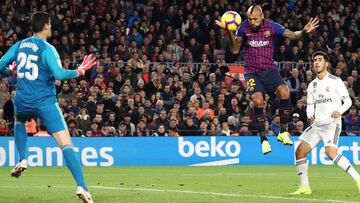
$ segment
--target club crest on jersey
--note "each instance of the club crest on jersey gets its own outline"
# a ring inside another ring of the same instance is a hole
[[[265,39],[266,38],[270,36],[271,34],[271,32],[269,31],[265,31],[264,34]]]
[[[314,82],[313,85],[314,91],[313,89],[314,94],[316,92],[317,82]]]

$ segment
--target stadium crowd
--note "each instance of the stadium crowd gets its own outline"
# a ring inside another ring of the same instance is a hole
[[[199,0],[186,1],[140,0],[135,1],[71,0],[56,1],[52,0],[11,1],[5,0],[0,7],[0,54],[3,55],[11,45],[24,38],[32,35],[29,24],[30,15],[37,10],[52,13],[52,36],[48,41],[55,46],[61,56],[64,69],[73,69],[81,62],[86,52],[94,54],[100,59],[96,67],[83,77],[62,82],[56,80],[56,89],[59,105],[64,115],[72,136],[164,136],[219,135],[234,136],[255,135],[256,130],[254,126],[252,104],[240,75],[225,76],[229,70],[227,64],[242,60],[242,54],[234,56],[229,51],[230,38],[228,32],[217,27],[214,20],[219,19],[226,10],[235,10],[246,20],[246,9],[251,5],[251,1]],[[306,119],[306,88],[315,75],[305,64],[309,62],[314,51],[321,50],[329,53],[331,60],[331,72],[342,79],[346,85],[353,100],[353,106],[343,116],[344,131],[342,135],[360,135],[360,1],[339,0],[333,1],[294,1],[274,0],[261,2],[266,18],[274,20],[290,30],[300,30],[311,17],[316,16],[321,20],[317,31],[306,36],[296,43],[286,40],[279,41],[274,57],[275,61],[285,62],[285,67],[281,69],[281,73],[290,88],[292,108],[291,112],[292,120],[288,127],[294,136],[300,135],[307,126]],[[14,73],[11,77],[2,77],[0,84],[0,127],[0,136],[13,135],[14,114],[12,100],[15,93],[16,81]],[[277,101],[273,95],[266,95],[266,131],[268,135],[276,135],[280,129],[279,117],[277,113]],[[35,120],[27,122],[28,134],[43,136],[49,135],[43,125]],[[216,50],[225,50],[225,59],[216,54]]]

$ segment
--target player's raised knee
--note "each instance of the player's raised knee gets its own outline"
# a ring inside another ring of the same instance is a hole
[[[296,159],[300,159],[305,158],[307,153],[306,152],[305,150],[300,147],[298,147],[295,152]]]
[[[264,106],[264,100],[262,94],[263,93],[258,92],[256,94],[255,92],[252,96],[252,102],[253,102],[255,107],[260,107]]]
[[[290,96],[290,91],[287,85],[285,84],[278,86],[277,90],[276,92],[278,97],[280,97],[280,99],[288,99]]]

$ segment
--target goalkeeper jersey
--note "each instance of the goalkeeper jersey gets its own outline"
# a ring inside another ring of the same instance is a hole
[[[55,78],[60,80],[69,79],[77,77],[77,70],[64,70],[62,67],[59,55],[55,48],[45,40],[36,36],[32,36],[14,44],[0,60],[0,72],[10,63],[16,60],[17,82],[17,90],[15,99],[20,97],[24,101],[28,103],[36,103],[45,98],[56,95],[55,85],[54,84]]]

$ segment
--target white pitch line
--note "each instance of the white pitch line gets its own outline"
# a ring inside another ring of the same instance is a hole
[[[298,201],[319,202],[345,203],[359,203],[359,202],[340,200],[326,199],[304,198],[287,197],[277,196],[258,195],[244,194],[225,193],[215,192],[196,191],[188,190],[179,190],[161,189],[139,188],[126,188],[118,187],[96,186],[90,186],[88,187],[97,189],[118,190],[132,190],[136,191],[155,192],[163,192],[184,193],[189,194],[208,195],[219,196],[238,197],[242,197],[266,199],[290,200]],[[11,189],[34,188],[41,189],[58,188],[75,188],[75,186],[57,185],[53,186],[37,185],[0,185],[0,189]]]
[[[300,201],[319,202],[323,202],[344,203],[357,203],[359,202],[340,200],[325,199],[305,198],[298,198],[290,197],[274,196],[260,195],[240,194],[229,193],[209,192],[200,191],[184,190],[180,190],[160,189],[138,188],[125,188],[117,187],[97,186],[91,186],[89,187],[98,189],[119,190],[133,190],[137,191],[156,192],[163,192],[184,193],[190,194],[209,195],[220,196],[241,197],[255,198],[270,199],[289,200]]]
[[[265,177],[269,176],[282,177],[294,177],[294,173],[283,174],[277,173],[186,173],[182,174],[156,174],[154,175],[169,176],[261,176]],[[85,173],[84,175],[87,176],[97,176],[95,177],[103,176],[110,177],[127,176],[131,176],[135,174],[122,173],[116,174]],[[32,174],[29,176],[36,177],[72,177],[72,175],[70,174],[60,174],[62,175],[56,174]],[[342,179],[345,177],[338,177],[332,176],[327,177],[329,174],[324,175],[320,173],[311,173],[310,177],[325,177],[328,179]],[[8,174],[0,174],[0,176],[10,177],[10,175]],[[137,176],[148,176],[148,174],[137,174]]]

